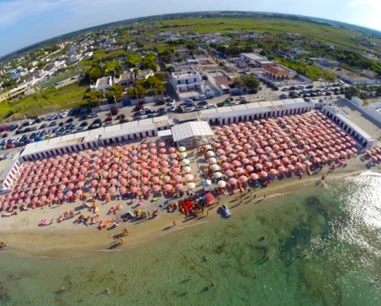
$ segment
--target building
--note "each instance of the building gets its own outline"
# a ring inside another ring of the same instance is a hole
[[[98,79],[95,85],[90,85],[91,90],[102,90],[105,95],[106,90],[113,85],[113,78],[110,76],[105,76],[107,77],[103,77],[99,79]]]
[[[234,123],[264,119],[303,113],[313,110],[315,105],[304,101],[304,99],[299,98],[297,99],[291,99],[275,101],[257,102],[252,103],[221,107],[212,109],[202,110],[200,113],[200,118],[208,122],[212,125],[222,125]]]
[[[146,79],[150,76],[154,76],[154,71],[148,69],[146,70],[139,70],[136,75],[132,68],[130,71],[127,71],[120,75],[119,78],[114,77],[114,83],[116,84],[120,84],[123,88],[127,88],[135,84],[136,80],[141,79]]]
[[[0,161],[0,194],[6,193],[10,191],[13,185],[15,180],[19,174],[21,169],[21,161],[19,161],[19,155],[18,153],[12,158],[14,159],[7,159]]]
[[[9,101],[14,99],[22,95],[29,90],[29,86],[27,84],[23,84],[23,85],[5,92],[0,93],[0,102],[2,102],[7,100]]]
[[[48,157],[65,154],[98,147],[100,145],[105,145],[116,144],[124,142],[142,140],[148,137],[153,137],[158,135],[158,131],[168,129],[173,125],[173,121],[166,116],[157,117],[110,126],[67,135],[29,144],[25,148],[20,157],[20,162]]]
[[[261,67],[263,62],[269,63],[269,61],[267,57],[259,55],[260,54],[250,53],[242,53],[241,52],[240,57],[245,63],[256,66],[257,67]]]
[[[368,134],[358,126],[347,118],[344,113],[341,112],[338,108],[331,106],[325,106],[322,111],[326,116],[334,122],[345,132],[350,136],[358,143],[359,147],[363,150],[370,148],[374,144],[374,139]]]
[[[214,133],[209,125],[207,121],[191,121],[193,122],[188,122],[176,125],[171,128],[172,135],[173,139],[179,146],[183,146],[187,148],[193,148],[198,146],[204,144],[210,143],[212,135],[214,137]]]
[[[197,71],[192,68],[187,69],[189,70],[180,70],[176,71],[171,74],[172,83],[177,92],[181,93],[182,92],[190,91],[195,90],[193,91],[201,90],[202,88],[202,79],[201,75]]]
[[[291,78],[291,72],[278,65],[265,65],[263,68],[264,72],[263,73],[266,77],[275,80],[283,80]]]

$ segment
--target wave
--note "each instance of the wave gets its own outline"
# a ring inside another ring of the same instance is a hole
[[[379,172],[370,171],[367,171],[363,172],[359,175],[362,176],[366,176],[377,177],[381,177],[381,173]]]

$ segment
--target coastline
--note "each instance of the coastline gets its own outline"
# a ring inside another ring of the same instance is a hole
[[[95,255],[101,252],[116,252],[128,249],[142,247],[148,244],[163,240],[187,230],[195,226],[215,221],[222,217],[217,213],[218,207],[216,203],[207,212],[195,219],[184,220],[184,216],[177,211],[173,213],[168,213],[160,210],[159,216],[154,219],[135,223],[123,223],[115,229],[106,229],[99,231],[95,225],[87,227],[80,225],[73,224],[71,219],[59,224],[55,224],[45,227],[37,227],[38,221],[42,218],[40,209],[29,211],[27,215],[21,214],[12,218],[3,218],[0,232],[1,240],[7,242],[9,246],[4,253],[21,257],[50,258],[68,259]],[[329,167],[325,167],[316,174],[309,176],[304,176],[301,180],[296,177],[273,181],[275,182],[264,189],[255,189],[256,199],[246,194],[243,198],[243,205],[234,202],[239,200],[239,195],[232,195],[221,196],[219,205],[226,204],[231,208],[234,218],[234,210],[238,210],[250,204],[250,209],[255,210],[258,206],[266,204],[268,200],[295,192],[303,188],[321,185],[321,175],[326,173]],[[359,175],[370,170],[364,168],[364,164],[358,157],[350,160],[346,168],[340,168],[326,177],[325,181],[333,181],[341,178]],[[115,236],[122,233],[123,227],[127,227],[130,234],[124,238],[125,242],[123,246],[112,249],[108,249]],[[68,207],[58,207],[42,211],[46,217],[65,211]],[[105,212],[113,204],[121,203],[125,208],[124,213],[130,208],[123,201],[114,201],[101,207]],[[371,172],[381,172],[376,169],[372,169]],[[114,221],[118,216],[113,216]],[[57,213],[55,210],[63,210]],[[262,198],[266,194],[266,199]]]

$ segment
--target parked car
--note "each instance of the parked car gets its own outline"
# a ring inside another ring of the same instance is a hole
[[[68,112],[65,112],[60,114],[60,118],[65,118],[68,114]]]
[[[225,218],[229,218],[231,215],[231,213],[229,209],[226,205],[222,205],[221,209],[223,214]]]
[[[83,121],[80,125],[82,127],[84,127],[88,125],[88,122],[87,121]]]
[[[195,107],[191,106],[187,106],[184,108],[184,112],[191,112],[195,110]]]
[[[125,119],[125,115],[124,114],[120,114],[118,115],[117,115],[115,119],[118,120]]]
[[[94,112],[92,112],[86,116],[88,117],[86,118],[91,118],[98,117],[98,114]]]
[[[110,122],[114,119],[111,117],[112,116],[108,117],[103,121],[106,122]]]
[[[166,103],[164,101],[160,100],[154,103],[156,104],[153,105],[158,106],[163,105]]]
[[[56,121],[52,121],[49,125],[51,127],[57,125],[57,122]]]
[[[166,103],[167,106],[171,106],[175,105],[176,100],[175,102],[175,100],[171,100]]]
[[[117,115],[119,112],[118,108],[114,107],[113,106],[110,110],[111,115]]]
[[[110,121],[106,121],[108,122],[105,122],[101,125],[104,127],[111,126],[114,124]]]
[[[15,144],[11,143],[9,143],[6,145],[6,149],[10,149],[15,147]]]
[[[216,108],[216,105],[214,104],[208,104],[207,107],[207,109],[211,109]]]
[[[143,109],[143,105],[137,105],[135,106],[133,111],[136,111],[134,112],[139,111]]]
[[[176,107],[174,106],[172,106],[168,108],[167,111],[170,112],[175,112],[176,111]]]
[[[68,118],[65,122],[66,123],[72,123],[74,120],[74,118],[70,117],[72,118]]]
[[[204,100],[203,101],[199,101],[197,104],[197,105],[201,105],[205,106],[208,105],[208,102]]]

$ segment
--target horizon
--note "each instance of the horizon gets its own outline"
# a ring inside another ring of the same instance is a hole
[[[92,1],[92,8],[88,8],[84,0],[37,0],[37,5],[31,6],[27,0],[16,0],[12,2],[5,0],[0,0],[0,8],[6,17],[0,20],[0,36],[4,38],[6,43],[0,46],[0,57],[3,59],[10,55],[23,49],[63,35],[113,23],[126,21],[138,18],[144,18],[172,14],[218,12],[236,12],[269,13],[291,15],[296,15],[309,18],[318,18],[334,22],[342,22],[350,25],[363,27],[372,30],[381,31],[381,22],[378,18],[377,11],[381,10],[381,2],[374,0],[340,0],[330,4],[327,0],[273,0],[269,3],[253,5],[247,0],[242,1],[238,7],[232,8],[229,0],[213,0],[205,4],[198,0],[193,1],[192,5],[186,4],[168,6],[164,5],[158,9],[148,5],[154,0],[147,0],[139,2],[135,0],[111,0],[107,1],[101,0]],[[122,9],[108,14],[111,8],[117,5]],[[135,8],[133,10],[122,10],[126,6]],[[331,10],[326,10],[326,5],[330,6]],[[292,12],[289,6],[295,6]],[[79,16],[81,10],[86,12]],[[21,9],[18,5],[24,5]],[[66,26],[62,28],[64,21]],[[198,11],[197,8],[204,8]],[[309,14],[314,11],[314,15]],[[347,15],[348,11],[352,14]]]

